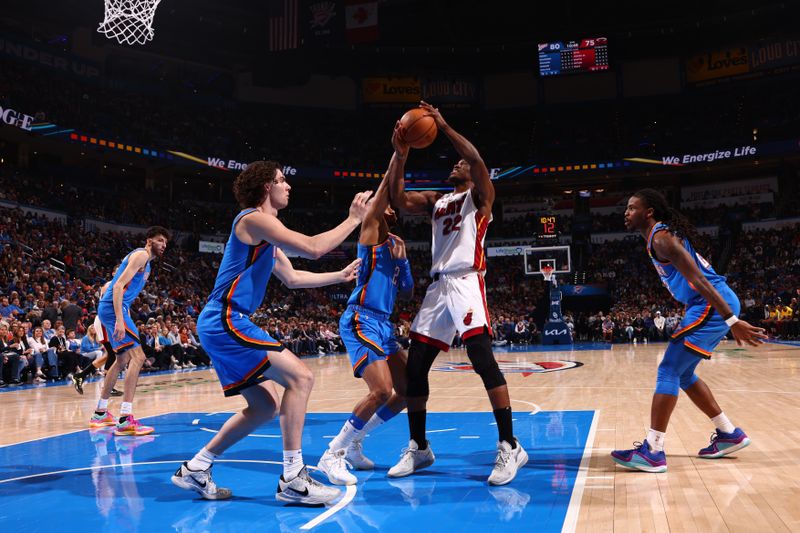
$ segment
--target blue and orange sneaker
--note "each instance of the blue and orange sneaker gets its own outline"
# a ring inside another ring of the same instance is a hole
[[[141,436],[150,434],[154,431],[153,427],[143,425],[131,415],[128,415],[124,422],[122,421],[118,422],[114,434],[117,436]]]
[[[89,424],[89,428],[100,428],[117,425],[117,420],[109,411],[105,411],[103,415],[100,415],[95,412],[90,419]]]
[[[742,429],[736,427],[733,433],[725,433],[718,429],[716,431],[711,438],[709,446],[702,449],[698,452],[698,458],[715,459],[728,455],[746,447],[752,442]]]
[[[662,473],[667,471],[666,457],[664,451],[656,452],[652,451],[649,444],[645,438],[644,443],[634,442],[635,448],[626,450],[614,450],[611,454],[612,459],[618,464],[624,467],[631,469],[654,473]]]

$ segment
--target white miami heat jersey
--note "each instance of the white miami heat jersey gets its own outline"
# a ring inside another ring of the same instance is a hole
[[[483,216],[474,204],[472,193],[468,190],[462,193],[450,193],[443,196],[436,202],[432,216],[432,261],[431,276],[469,270],[484,271],[486,267],[484,240],[488,225],[492,218]]]

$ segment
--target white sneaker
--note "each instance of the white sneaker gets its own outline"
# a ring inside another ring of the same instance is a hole
[[[363,442],[360,440],[356,440],[351,443],[346,450],[345,460],[357,470],[372,470],[374,467],[374,462],[368,458],[363,453]]]
[[[339,497],[341,493],[338,489],[327,486],[314,479],[309,476],[306,465],[295,478],[288,482],[284,479],[283,475],[280,476],[276,494],[275,496],[277,500],[285,502],[312,505],[317,505],[327,503]]]
[[[496,459],[494,468],[488,479],[489,485],[504,485],[512,481],[515,477],[519,469],[527,463],[529,456],[515,437],[517,448],[512,448],[510,444],[504,441],[498,442]]]
[[[421,469],[431,466],[436,458],[428,441],[428,447],[424,450],[419,450],[417,443],[412,438],[409,442],[409,446],[402,451],[400,461],[387,472],[388,477],[405,477]]]
[[[344,448],[334,451],[328,448],[320,459],[317,465],[318,470],[326,474],[331,483],[337,485],[353,485],[357,483],[357,478],[348,471],[348,464],[345,458],[346,452]]]
[[[172,477],[172,483],[181,488],[198,492],[204,499],[215,500],[229,499],[232,495],[231,489],[218,487],[211,477],[211,467],[203,471],[194,471],[189,469],[185,461]]]

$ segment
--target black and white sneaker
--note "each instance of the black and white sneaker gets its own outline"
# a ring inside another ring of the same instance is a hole
[[[72,382],[75,389],[80,395],[84,394],[83,388],[84,378],[71,373],[69,376]]]
[[[172,477],[172,483],[181,488],[198,492],[204,499],[213,500],[222,500],[231,498],[232,494],[231,490],[227,488],[218,487],[211,477],[211,466],[207,470],[199,471],[193,471],[188,468],[188,463],[184,462]]]
[[[328,503],[340,496],[341,492],[335,488],[327,486],[311,477],[308,473],[306,466],[303,467],[299,474],[289,482],[284,479],[283,475],[280,476],[275,497],[280,501],[291,503],[310,505],[319,505]]]

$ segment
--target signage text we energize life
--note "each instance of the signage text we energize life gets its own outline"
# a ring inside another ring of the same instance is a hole
[[[757,148],[752,146],[742,146],[734,149],[733,151],[729,150],[716,150],[712,152],[697,154],[685,154],[681,156],[668,156],[662,157],[662,163],[666,165],[687,164],[705,162],[712,162],[716,160],[728,159],[742,157],[755,156],[757,152]]]
[[[227,160],[214,157],[207,157],[208,166],[210,166],[222,169],[233,170],[244,170],[247,168],[247,164],[233,160]],[[297,175],[297,169],[294,167],[286,165],[281,169],[285,176],[292,176]]]

